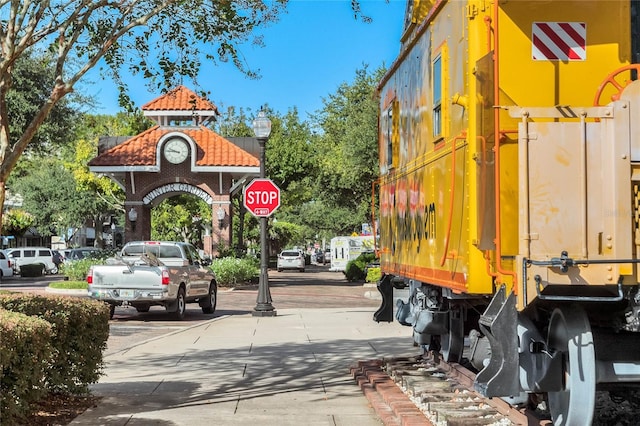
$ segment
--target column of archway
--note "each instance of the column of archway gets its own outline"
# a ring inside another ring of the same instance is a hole
[[[150,206],[145,205],[141,202],[125,201],[125,242],[142,240],[146,240],[150,239],[151,229],[151,211]],[[135,221],[131,221],[131,208],[135,213]]]
[[[223,249],[224,250],[229,248],[231,243],[232,227],[232,213],[230,199],[228,195],[216,195],[212,207],[212,216],[211,249],[213,256],[218,257]],[[218,216],[218,209],[224,211],[224,216],[221,222]]]

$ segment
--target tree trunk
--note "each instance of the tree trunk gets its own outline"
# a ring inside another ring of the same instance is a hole
[[[2,235],[3,227],[3,208],[5,200],[5,193],[6,185],[4,181],[0,181],[0,236]]]

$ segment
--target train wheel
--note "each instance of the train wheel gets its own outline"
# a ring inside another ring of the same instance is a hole
[[[564,373],[563,384],[563,390],[556,392],[548,392],[549,407],[553,420],[554,425],[571,426],[589,425],[592,421],[595,405],[595,395],[596,379],[594,342],[589,322],[586,313],[578,306],[556,308],[552,314],[549,327],[548,347],[551,352],[564,352],[563,369]]]
[[[443,359],[447,362],[454,362],[459,363],[461,360],[464,348],[464,323],[462,319],[462,313],[460,309],[452,308],[449,313],[449,333],[445,335],[440,335],[440,343]]]

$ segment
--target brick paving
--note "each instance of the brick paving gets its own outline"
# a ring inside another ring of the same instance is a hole
[[[374,410],[386,426],[434,426],[420,410],[396,384],[388,374],[382,371],[382,360],[369,360],[360,362],[351,368],[351,374]]]

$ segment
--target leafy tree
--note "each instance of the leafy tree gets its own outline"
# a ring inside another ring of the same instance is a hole
[[[202,221],[210,221],[211,215],[211,209],[202,199],[186,194],[181,194],[164,200],[155,208],[152,211],[152,223],[154,224],[151,235],[152,239],[157,240],[180,241],[188,242],[200,247],[201,239]]]
[[[302,245],[307,241],[314,241],[318,238],[329,239],[336,235],[349,235],[360,230],[361,224],[370,222],[371,191],[372,185],[378,175],[378,146],[377,127],[378,105],[375,86],[384,73],[383,67],[371,73],[366,66],[356,71],[354,82],[341,84],[335,93],[328,96],[322,109],[316,113],[311,123],[301,121],[295,108],[290,109],[283,117],[267,108],[267,113],[272,123],[272,131],[266,147],[266,173],[281,189],[281,205],[275,215],[277,222],[269,227],[272,239],[281,239],[281,246]],[[258,222],[252,215],[240,213],[246,222],[246,226],[234,228],[235,236],[243,228],[244,241],[258,241]],[[295,232],[289,237],[275,229],[281,224],[295,224]]]
[[[378,100],[376,94],[376,85],[385,72],[384,68],[380,68],[373,72],[368,72],[368,66],[356,71],[355,81],[351,84],[344,83],[324,101],[324,108],[313,117],[324,133],[314,141],[315,159],[318,169],[314,192],[316,204],[307,208],[311,210],[320,207],[326,213],[322,216],[317,212],[309,214],[318,218],[319,222],[317,226],[324,228],[334,222],[336,230],[343,234],[358,230],[362,223],[370,222],[371,187],[378,175],[378,139],[377,130]]]
[[[78,137],[72,149],[66,152],[67,167],[72,170],[79,190],[93,191],[98,200],[97,207],[98,211],[112,212],[118,210],[124,213],[122,205],[124,194],[122,190],[117,184],[107,177],[100,177],[90,172],[87,164],[95,155],[98,150],[99,136],[117,135],[122,136],[134,136],[151,127],[153,123],[140,113],[121,113],[114,116],[104,115],[84,115],[77,131]]]
[[[32,215],[21,209],[10,209],[3,217],[3,229],[6,234],[17,237],[24,235],[27,230],[33,225],[34,219]]]
[[[79,138],[95,140],[97,145],[98,138],[102,136],[133,136],[143,132],[151,127],[155,124],[152,120],[148,119],[140,109],[128,112],[119,112],[115,115],[99,115],[85,114],[81,117],[80,124],[76,130]]]
[[[95,156],[97,141],[97,137],[92,140],[84,139],[78,139],[76,142],[74,156],[65,163],[67,168],[71,171],[78,193],[86,197],[85,204],[85,218],[91,218],[93,223],[100,224],[107,222],[110,216],[124,214],[123,202],[125,198],[124,192],[120,186],[106,176],[98,176],[88,171],[88,161]],[[102,232],[96,232],[96,240],[95,244],[100,247],[104,244],[102,240]]]
[[[293,209],[297,205],[308,201],[311,196],[311,181],[313,177],[313,162],[310,156],[310,140],[312,136],[308,124],[301,121],[295,106],[283,116],[274,111],[267,108],[266,112],[272,123],[272,130],[266,148],[266,176],[274,181],[281,188],[281,205],[277,213],[286,215],[286,211]],[[253,131],[250,125],[252,120],[245,114],[243,109],[228,108],[226,113],[220,121],[220,132],[222,136],[245,136],[253,137]],[[234,237],[242,233],[243,248],[245,242],[256,243],[259,239],[259,221],[242,207],[242,200],[238,199],[235,203],[234,211],[238,213],[239,220],[234,221]],[[277,222],[284,224],[279,228],[285,232],[281,236],[275,229],[270,239],[280,241],[287,245],[291,239],[290,235],[302,233],[298,228],[295,233],[285,231],[284,222]],[[237,240],[232,243],[236,247],[241,246]]]
[[[12,70],[11,90],[7,92],[6,101],[7,109],[11,120],[10,135],[10,140],[17,141],[24,132],[37,113],[42,102],[48,95],[47,87],[55,74],[54,64],[52,55],[48,53],[37,55],[29,51],[25,55],[18,58]],[[70,98],[60,100],[51,110],[49,115],[35,133],[27,151],[33,153],[49,153],[56,150],[60,145],[70,145],[72,141],[68,136],[73,133],[74,124],[80,116],[77,106],[89,101],[74,93]]]
[[[47,236],[64,233],[68,227],[77,228],[82,226],[91,207],[93,196],[77,190],[75,180],[71,171],[66,168],[60,159],[52,158],[42,158],[26,159],[21,167],[21,175],[12,176],[12,188],[23,196],[23,209],[31,214],[34,219],[34,225],[41,235]]]
[[[314,161],[311,155],[311,144],[312,134],[308,124],[300,120],[297,109],[293,107],[282,117],[273,112],[269,112],[272,123],[272,131],[266,149],[266,173],[280,188],[286,195],[283,199],[283,204],[299,204],[311,199],[311,182],[316,171]]]
[[[286,0],[265,3],[257,0],[241,1],[177,0],[133,0],[111,1],[71,0],[64,2],[53,2],[49,0],[24,0],[0,2],[0,13],[4,18],[0,25],[0,213],[4,204],[5,184],[20,157],[59,102],[70,93],[87,72],[102,62],[107,65],[100,70],[119,86],[121,105],[131,105],[122,76],[129,73],[142,75],[151,87],[169,89],[185,77],[196,80],[204,62],[231,61],[243,72],[252,77],[259,75],[246,67],[237,48],[237,42],[244,42],[255,29],[274,21],[285,8]],[[41,94],[20,135],[11,135],[12,117],[8,102],[18,61],[38,51],[51,53],[55,62],[54,73],[48,81],[40,82]]]
[[[293,223],[281,221],[272,222],[269,228],[269,239],[274,242],[272,246],[273,253],[277,253],[283,249],[295,245],[301,245],[304,240],[303,237],[303,231],[302,226]]]
[[[248,116],[243,108],[236,108],[232,106],[226,109],[217,120],[214,129],[217,133],[224,137],[254,137],[254,134],[249,122]]]

